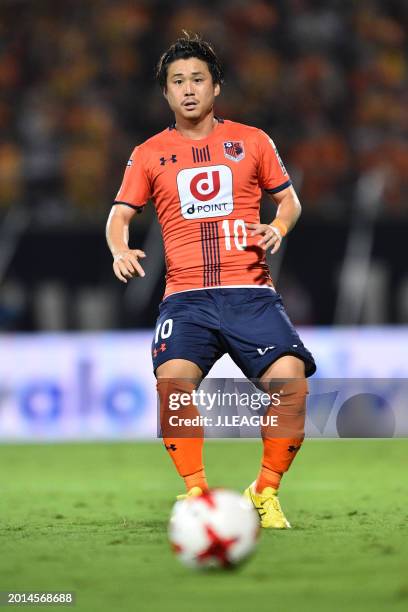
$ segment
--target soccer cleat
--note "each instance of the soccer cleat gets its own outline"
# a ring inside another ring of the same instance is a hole
[[[292,527],[286,518],[281,508],[276,489],[269,487],[264,488],[262,493],[256,493],[254,481],[244,492],[244,496],[248,498],[252,503],[260,516],[261,524],[262,528],[283,529],[287,529]]]
[[[194,486],[185,494],[178,495],[176,499],[181,500],[186,499],[192,497],[197,497],[201,495],[203,495],[203,491],[200,487],[196,486]]]

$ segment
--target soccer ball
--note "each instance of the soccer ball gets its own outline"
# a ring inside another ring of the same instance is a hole
[[[174,505],[170,519],[168,533],[171,546],[178,559],[185,565],[192,568],[230,568],[236,566],[246,559],[254,550],[260,530],[259,516],[252,504],[241,495],[232,491],[221,489],[214,489],[201,496],[188,498],[178,502]]]

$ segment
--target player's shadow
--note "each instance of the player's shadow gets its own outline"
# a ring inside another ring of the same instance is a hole
[[[245,248],[245,251],[249,252],[252,251],[256,253],[258,261],[256,261],[247,267],[248,272],[258,268],[258,273],[254,280],[254,281],[258,281],[265,280],[265,270],[259,270],[259,259],[263,258],[264,253],[263,249],[254,245],[252,245]]]

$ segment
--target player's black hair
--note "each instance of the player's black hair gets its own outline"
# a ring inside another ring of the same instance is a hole
[[[223,81],[223,69],[210,43],[204,40],[196,33],[189,33],[183,29],[183,37],[178,38],[161,56],[157,65],[156,72],[156,78],[162,90],[166,89],[168,66],[173,62],[179,59],[197,58],[206,62],[214,84],[221,84]]]

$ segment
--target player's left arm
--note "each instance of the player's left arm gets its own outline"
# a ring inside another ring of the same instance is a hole
[[[270,196],[274,200],[278,207],[276,217],[270,224],[254,223],[246,223],[246,227],[251,231],[251,236],[259,235],[262,236],[257,245],[266,250],[271,248],[272,255],[279,250],[284,237],[295,225],[301,213],[301,205],[292,184],[290,186]]]

